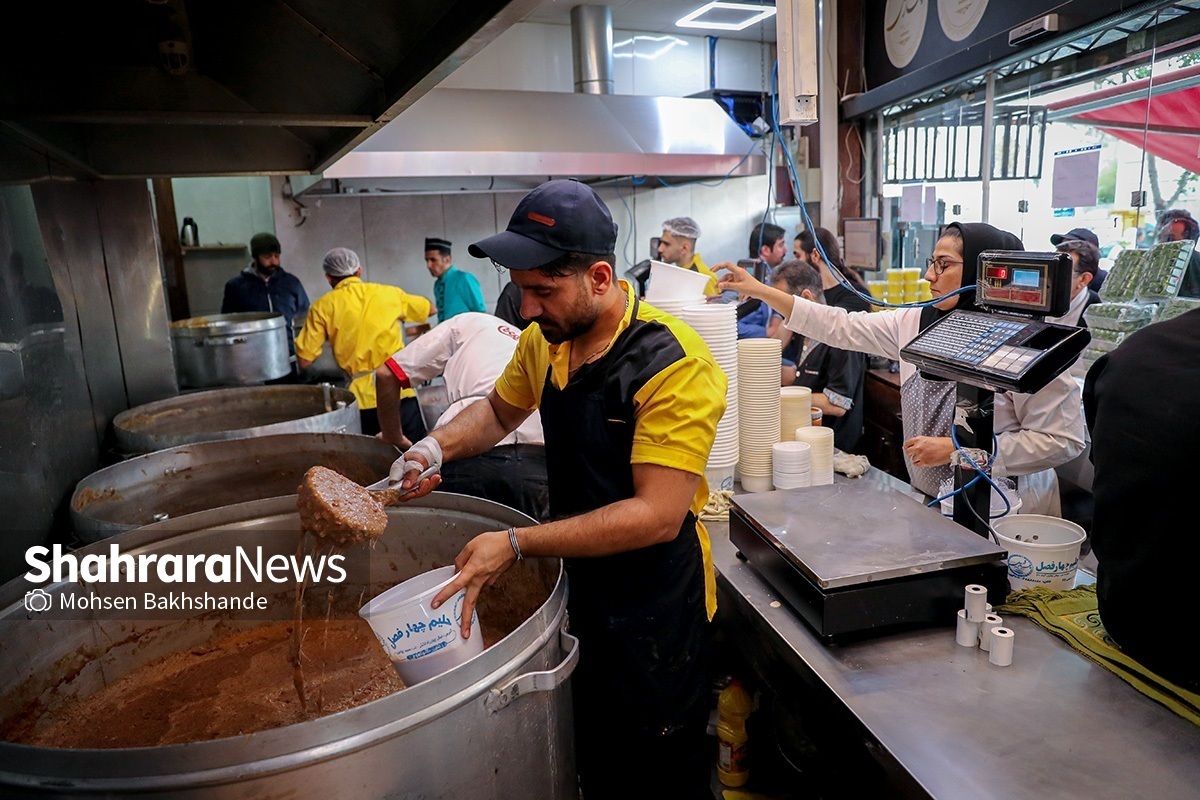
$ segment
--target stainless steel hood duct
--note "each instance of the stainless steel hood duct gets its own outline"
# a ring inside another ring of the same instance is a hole
[[[673,182],[725,176],[763,174],[766,160],[751,138],[710,99],[614,95],[612,10],[606,5],[576,5],[570,11],[575,93],[454,89],[434,89],[391,122],[323,172],[325,180],[304,190],[302,194],[439,193],[470,191],[523,191],[553,177],[574,177],[594,183],[613,182],[640,183],[643,177]]]
[[[600,5],[580,5],[572,8],[570,14],[573,54],[574,84],[576,92],[591,94],[612,94],[614,90],[613,41],[612,15],[609,7]]]
[[[671,182],[765,173],[766,164],[760,148],[711,99],[458,89],[435,89],[324,172],[325,180],[305,193],[430,192],[526,189],[552,177],[574,177],[594,182],[645,177]]]

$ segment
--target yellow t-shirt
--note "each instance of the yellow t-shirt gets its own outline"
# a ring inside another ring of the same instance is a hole
[[[704,474],[718,423],[726,408],[727,377],[715,363],[706,343],[691,327],[643,302],[638,304],[638,320],[663,325],[682,349],[682,356],[662,368],[644,383],[633,396],[634,424],[631,464],[653,464],[677,469],[702,476],[690,507],[697,519],[696,527],[703,554],[707,610],[710,620],[716,610],[715,579],[708,533],[698,518],[710,495]],[[568,382],[571,342],[556,345],[548,343],[535,323],[524,330],[516,352],[495,385],[498,396],[511,405],[528,411],[539,407],[548,369],[555,387],[562,388]],[[613,338],[613,342],[630,326],[635,300],[628,282],[619,281],[629,300],[625,314]]]
[[[297,357],[312,362],[321,354],[326,339],[330,342],[339,367],[355,377],[349,387],[362,410],[375,409],[376,399],[373,372],[394,353],[403,348],[401,319],[407,322],[424,322],[431,314],[432,304],[427,298],[408,294],[398,287],[383,284],[363,282],[359,277],[348,277],[339,282],[333,289],[312,303],[304,326],[295,339]],[[402,397],[416,397],[412,389],[405,389]]]
[[[721,294],[718,285],[718,276],[704,263],[699,254],[694,254],[691,262],[687,268],[709,277],[709,281],[704,290],[706,295],[712,295]]]

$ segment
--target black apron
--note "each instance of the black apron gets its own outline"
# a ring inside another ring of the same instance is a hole
[[[580,639],[581,659],[573,681],[576,713],[577,750],[581,775],[603,781],[603,771],[616,772],[613,748],[627,764],[631,738],[652,749],[659,740],[693,736],[698,728],[701,752],[710,696],[707,661],[710,632],[705,607],[703,559],[694,515],[689,511],[675,540],[605,557],[567,559],[570,629]],[[552,518],[582,514],[634,496],[631,456],[635,423],[632,396],[652,375],[643,375],[644,352],[638,353],[642,326],[655,324],[637,320],[638,302],[635,298],[631,323],[603,358],[581,366],[562,390],[555,387],[548,370],[540,406],[545,437]]]

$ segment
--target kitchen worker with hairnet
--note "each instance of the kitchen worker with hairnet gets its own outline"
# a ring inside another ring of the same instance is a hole
[[[694,219],[684,216],[669,219],[663,222],[663,228],[656,254],[660,261],[705,275],[710,279],[705,288],[705,294],[710,296],[719,294],[716,274],[707,267],[696,250],[696,243],[701,233],[700,227]]]
[[[322,267],[331,290],[312,303],[305,323],[295,340],[298,363],[301,369],[307,369],[320,355],[327,340],[331,344],[337,365],[350,377],[350,389],[358,403],[363,433],[373,435],[380,431],[376,411],[375,372],[390,356],[403,348],[402,326],[404,322],[423,322],[431,315],[432,305],[427,298],[406,293],[400,287],[362,281],[363,270],[358,254],[349,248],[340,247],[330,250],[324,257]],[[405,430],[415,436],[424,435],[425,427],[414,390],[408,388],[403,391],[400,406]]]

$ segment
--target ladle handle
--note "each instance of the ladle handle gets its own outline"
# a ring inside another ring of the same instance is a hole
[[[402,489],[398,486],[384,489],[376,489],[368,487],[368,489],[376,500],[380,502],[383,506],[395,505],[404,497],[416,490],[420,485],[421,482],[430,477],[437,471],[437,467],[430,467],[420,473],[414,486],[409,489]]]

